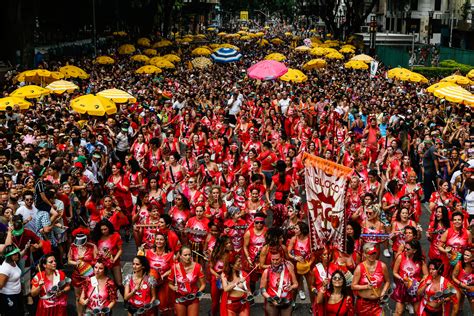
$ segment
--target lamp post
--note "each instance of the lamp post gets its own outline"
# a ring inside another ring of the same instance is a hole
[[[429,16],[428,27],[428,33],[427,44],[430,44],[430,42],[432,34],[432,19],[434,14],[434,10],[433,12],[432,10],[428,12]]]

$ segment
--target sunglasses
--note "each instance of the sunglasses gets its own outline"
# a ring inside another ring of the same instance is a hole
[[[189,184],[195,183],[195,181],[188,181]]]
[[[342,281],[342,277],[340,276],[334,276],[333,278],[332,276],[332,280],[337,281]]]
[[[409,248],[404,248],[405,251],[411,251],[413,249]]]
[[[264,222],[262,221],[256,221],[255,224],[264,224]]]

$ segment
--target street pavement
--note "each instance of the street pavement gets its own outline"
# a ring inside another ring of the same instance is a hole
[[[131,262],[136,253],[136,248],[132,239],[130,242],[124,242],[122,260],[123,274],[124,276],[132,272]],[[306,294],[306,298],[303,302],[298,296],[296,303],[296,308],[292,314],[296,316],[306,316],[311,315],[309,296],[306,284],[305,283]],[[201,300],[200,305],[200,316],[207,316],[211,307],[211,299],[210,294],[205,294]],[[263,315],[263,298],[260,296],[256,297],[256,304],[251,307],[251,315]],[[119,293],[119,300],[113,310],[113,316],[124,316],[128,314],[124,309],[123,300]],[[68,302],[68,315],[74,315],[76,311],[73,291],[70,290]],[[423,210],[423,214],[421,218],[421,225],[425,230],[428,226],[429,222],[429,209],[425,204]],[[426,234],[424,232],[421,239],[421,244],[425,254],[428,254],[429,243],[426,238]],[[395,303],[391,299],[389,306],[386,310],[386,315],[392,315],[395,308]],[[381,259],[385,262],[391,271],[391,258],[385,258],[381,255]],[[471,315],[467,303],[464,303],[464,315]],[[207,284],[206,293],[210,293],[210,280],[207,280]],[[270,223],[271,218],[268,218]]]

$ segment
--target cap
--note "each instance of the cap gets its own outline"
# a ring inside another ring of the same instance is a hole
[[[87,235],[83,234],[77,234],[75,238],[73,243],[75,244],[73,245],[79,246],[84,245],[87,241]]]

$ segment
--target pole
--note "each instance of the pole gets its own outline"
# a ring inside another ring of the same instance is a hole
[[[93,27],[93,39],[94,53],[94,57],[97,56],[97,42],[96,25],[96,17],[95,4],[95,0],[92,0],[92,9]]]
[[[453,26],[454,22],[453,24],[453,10],[451,10],[450,17],[450,32],[449,43],[449,47],[452,47],[452,40]]]

